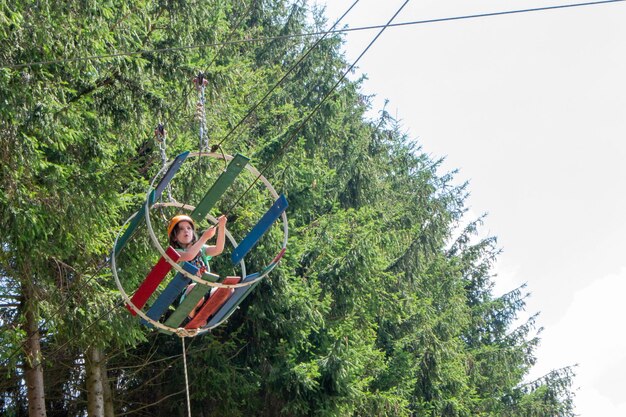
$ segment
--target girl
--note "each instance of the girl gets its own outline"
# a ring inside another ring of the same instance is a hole
[[[195,231],[195,224],[192,218],[186,215],[177,215],[172,218],[168,227],[169,244],[181,253],[180,262],[187,261],[199,268],[199,277],[203,273],[209,271],[209,266],[208,261],[214,256],[221,254],[224,250],[226,217],[222,215],[218,219],[217,225],[206,230],[198,240]],[[216,234],[216,226],[217,228],[217,238],[216,245],[212,246],[204,244]]]
[[[199,269],[197,275],[201,277],[203,273],[210,271],[209,266],[209,259],[222,253],[224,249],[225,239],[225,226],[228,219],[223,215],[219,217],[217,225],[206,230],[198,240],[195,231],[195,224],[192,218],[186,215],[177,215],[172,218],[168,226],[169,244],[182,254],[178,262],[188,261]],[[198,310],[209,297],[211,294],[207,294],[188,315],[189,319],[193,318]],[[180,301],[181,303],[184,298],[193,288],[197,284],[191,283],[182,294]],[[205,245],[208,240],[215,236],[217,231],[217,236],[216,245],[213,246]]]

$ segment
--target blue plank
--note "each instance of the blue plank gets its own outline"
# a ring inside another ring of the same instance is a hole
[[[129,239],[136,229],[139,223],[144,219],[146,204],[153,205],[155,201],[161,197],[162,193],[179,169],[189,154],[189,150],[178,155],[172,163],[163,177],[159,182],[154,190],[150,194],[148,202],[144,202],[133,219],[130,221],[128,226],[123,235],[119,238],[115,247],[115,255],[117,256],[126,244]]]
[[[155,321],[158,321],[162,315],[166,312],[169,306],[176,300],[191,281],[189,278],[185,277],[182,273],[178,272],[155,301],[146,314],[150,318]],[[188,262],[184,262],[182,266],[185,271],[195,275],[199,269]],[[142,324],[152,327],[150,323],[143,319],[141,319]]]
[[[278,219],[288,206],[288,203],[284,195],[280,195],[269,210],[264,215],[248,234],[233,251],[231,257],[232,264],[238,264],[252,248],[257,244],[260,239],[268,230],[274,222]]]
[[[230,316],[234,310],[250,293],[252,290],[260,281],[257,282],[249,286],[235,288],[233,294],[211,319],[207,324],[206,327],[213,327]],[[259,275],[259,273],[255,273],[245,277],[242,281],[242,283],[248,282],[256,279]]]

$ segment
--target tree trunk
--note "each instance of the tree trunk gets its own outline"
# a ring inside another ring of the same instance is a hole
[[[111,390],[110,382],[108,376],[106,359],[101,361],[101,366],[103,378],[103,389],[104,411],[104,417],[115,417],[113,398]]]
[[[87,350],[86,361],[87,402],[88,417],[104,417],[104,397],[103,380],[104,378],[102,368],[103,356],[102,351],[98,348],[92,347]]]
[[[25,380],[27,388],[28,408],[28,413],[29,417],[46,417],[45,398],[42,359],[40,344],[40,334],[38,328],[38,317],[36,303],[34,297],[34,290],[30,284],[24,285],[25,307],[26,330],[28,338],[25,347]]]

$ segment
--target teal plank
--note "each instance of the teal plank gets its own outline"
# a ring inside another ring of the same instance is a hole
[[[178,155],[172,163],[163,177],[159,182],[154,190],[150,193],[148,205],[151,206],[161,197],[162,193],[169,183],[173,178],[189,154],[189,150]],[[146,202],[145,201],[137,212],[135,216],[129,223],[127,228],[122,236],[117,241],[115,248],[114,248],[116,257],[117,256],[135,231],[139,223],[144,219],[145,215]]]
[[[161,180],[160,180],[155,189],[155,199],[158,200],[169,183],[180,168],[188,156],[190,152],[186,151],[178,155],[174,160]]]
[[[125,246],[128,241],[135,231],[139,223],[144,219],[145,215],[145,208],[147,203],[145,200],[141,207],[137,212],[135,216],[132,218],[123,234],[117,241],[115,248],[115,255],[118,256],[120,252]],[[155,200],[155,193],[153,189],[149,197],[149,205],[154,204]]]

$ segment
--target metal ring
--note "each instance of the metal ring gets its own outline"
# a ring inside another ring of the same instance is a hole
[[[177,207],[194,211],[195,207],[184,203],[173,202],[153,204],[151,208],[148,204],[155,182],[171,166],[173,160],[163,166],[153,179],[147,191],[145,209],[145,219],[149,235],[153,244],[164,259],[175,269],[186,277],[197,283],[212,287],[223,288],[233,288],[246,287],[254,284],[264,278],[275,268],[286,249],[288,237],[288,225],[285,211],[281,215],[284,236],[281,249],[271,262],[262,271],[257,278],[247,282],[235,284],[224,284],[208,281],[187,272],[176,262],[169,257],[159,242],[153,230],[150,218],[150,210],[159,207]],[[117,272],[115,248],[111,255],[112,272],[117,286],[126,304],[142,318],[159,329],[178,334],[180,328],[172,328],[150,318],[141,309],[134,305],[120,282]],[[266,178],[261,175],[258,170],[249,164],[244,167],[262,182],[275,200],[279,197],[275,190]],[[224,160],[225,163],[233,159],[231,155],[197,152],[187,155],[195,157],[211,157]],[[120,234],[127,224],[139,214],[139,210],[128,218],[118,233],[114,243],[116,249]],[[202,334],[211,329],[216,327],[231,316],[229,315],[213,327],[204,327],[196,329],[194,335]],[[235,249],[239,245],[226,228],[226,236]],[[239,262],[242,269],[242,279],[251,274],[247,274],[244,259]],[[213,224],[217,224],[217,219],[208,213],[206,217]]]
[[[160,254],[177,272],[197,283],[212,287],[221,288],[237,288],[250,286],[259,281],[269,274],[276,266],[278,262],[271,262],[260,272],[258,277],[247,282],[235,284],[224,284],[216,282],[207,281],[184,270],[179,264],[169,257],[158,240],[153,230],[150,218],[150,206],[145,203],[145,219],[149,235],[155,247]],[[272,185],[256,169],[248,163],[245,168],[262,181],[274,199],[278,199],[279,197]],[[286,214],[284,211],[281,216],[283,223],[283,229],[284,235],[282,247],[277,256],[278,257],[286,248],[288,237],[288,226]],[[230,155],[222,155],[214,153],[197,153],[190,153],[188,157],[211,157],[219,159],[225,157],[227,161],[231,161],[234,157]],[[146,194],[146,201],[149,201],[152,190],[156,181],[169,167],[173,161],[160,169],[153,179]],[[242,279],[252,274],[242,273]],[[185,204],[184,207],[193,207]],[[238,246],[234,244],[234,249]]]

